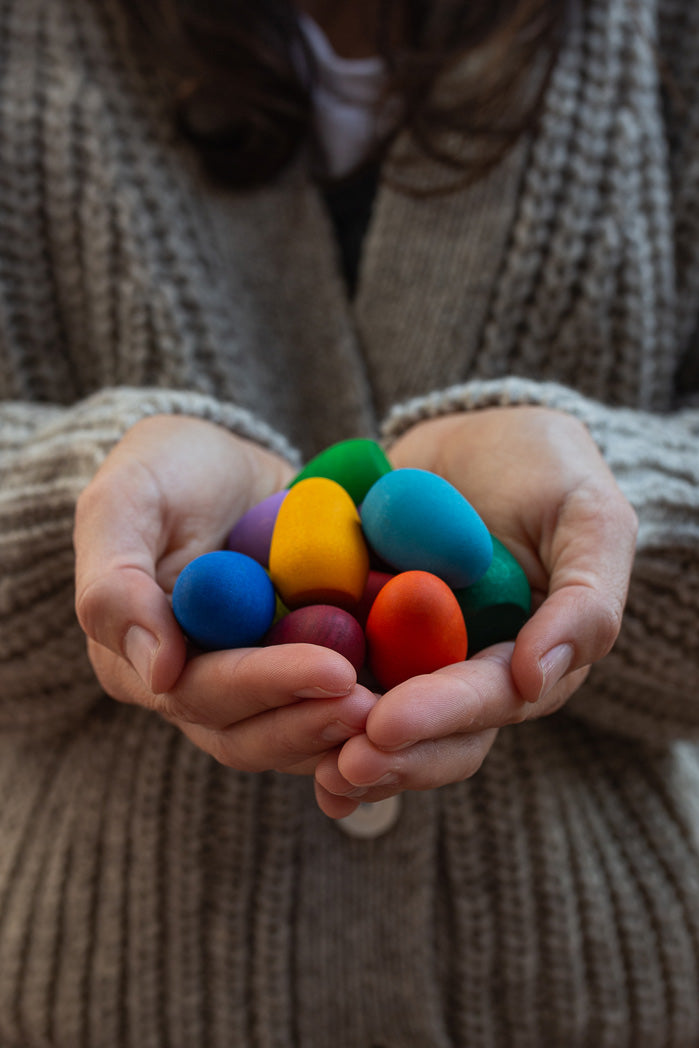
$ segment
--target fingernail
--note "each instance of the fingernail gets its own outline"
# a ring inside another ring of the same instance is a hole
[[[326,742],[333,743],[337,743],[342,742],[357,734],[358,730],[340,721],[335,721],[328,724],[321,733],[321,739]]]
[[[146,629],[138,625],[132,625],[124,637],[124,654],[147,688],[151,689],[152,662],[158,649],[159,643],[156,637]]]
[[[397,752],[407,749],[415,745],[421,740],[418,738],[413,738],[392,746],[388,746],[384,745],[380,747],[383,750],[390,753]]]
[[[539,661],[539,665],[542,672],[542,682],[538,699],[543,698],[564,675],[571,665],[574,653],[572,645],[568,643],[563,643],[556,646],[542,656]]]
[[[338,689],[332,690],[328,690],[315,686],[301,689],[293,693],[294,697],[299,698],[320,698],[341,697],[350,693],[351,687],[344,690]]]
[[[377,787],[389,785],[396,785],[399,781],[399,775],[394,772],[389,772],[373,782],[364,785],[371,787]]]

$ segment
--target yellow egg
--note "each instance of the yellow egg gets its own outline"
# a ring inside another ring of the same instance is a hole
[[[369,556],[356,506],[348,493],[335,481],[321,477],[310,477],[296,483],[289,491],[280,508],[272,537],[269,556],[269,572],[276,589],[289,609],[309,604],[325,603],[352,609],[362,597],[369,570]]]

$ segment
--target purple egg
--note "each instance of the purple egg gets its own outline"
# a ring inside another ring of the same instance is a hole
[[[278,513],[282,502],[288,493],[285,489],[269,496],[254,506],[238,520],[229,533],[227,540],[228,549],[247,555],[255,560],[264,567],[268,567],[270,545]]]
[[[310,643],[333,649],[345,657],[359,673],[364,662],[365,652],[365,638],[362,628],[354,617],[342,609],[332,605],[307,605],[306,606],[296,609],[276,622],[267,633],[263,641],[264,645],[272,645],[290,643]]]

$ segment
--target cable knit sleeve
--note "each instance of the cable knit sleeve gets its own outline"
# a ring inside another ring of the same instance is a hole
[[[520,378],[466,383],[395,408],[384,424],[384,436],[390,442],[418,421],[456,410],[469,410],[511,404],[538,404],[569,412],[585,423],[639,518],[638,544],[622,631],[612,652],[594,668],[587,682],[567,706],[568,711],[607,729],[659,744],[676,737],[699,737],[699,410],[689,409],[666,415],[605,406],[554,383],[538,383]]]
[[[74,564],[72,536],[75,500],[114,443],[139,419],[162,412],[191,415],[214,421],[277,452],[297,464],[298,458],[287,442],[245,410],[201,394],[145,389],[120,388],[95,395],[68,409],[10,401],[0,406],[0,730],[26,728],[56,730],[85,712],[102,695],[85,654],[85,640],[74,614]]]

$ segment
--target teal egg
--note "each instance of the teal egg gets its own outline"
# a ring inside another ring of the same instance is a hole
[[[363,501],[360,512],[364,534],[373,551],[397,571],[422,570],[436,575],[454,589],[471,585],[483,576],[489,568],[493,554],[492,539],[484,522],[465,497],[443,477],[425,470],[404,468],[385,474],[371,487]]]
[[[493,556],[489,569],[482,578],[467,588],[457,589],[455,593],[467,626],[469,654],[473,654],[492,644],[514,639],[531,614],[531,591],[526,574],[514,556],[495,536],[492,536]]]

